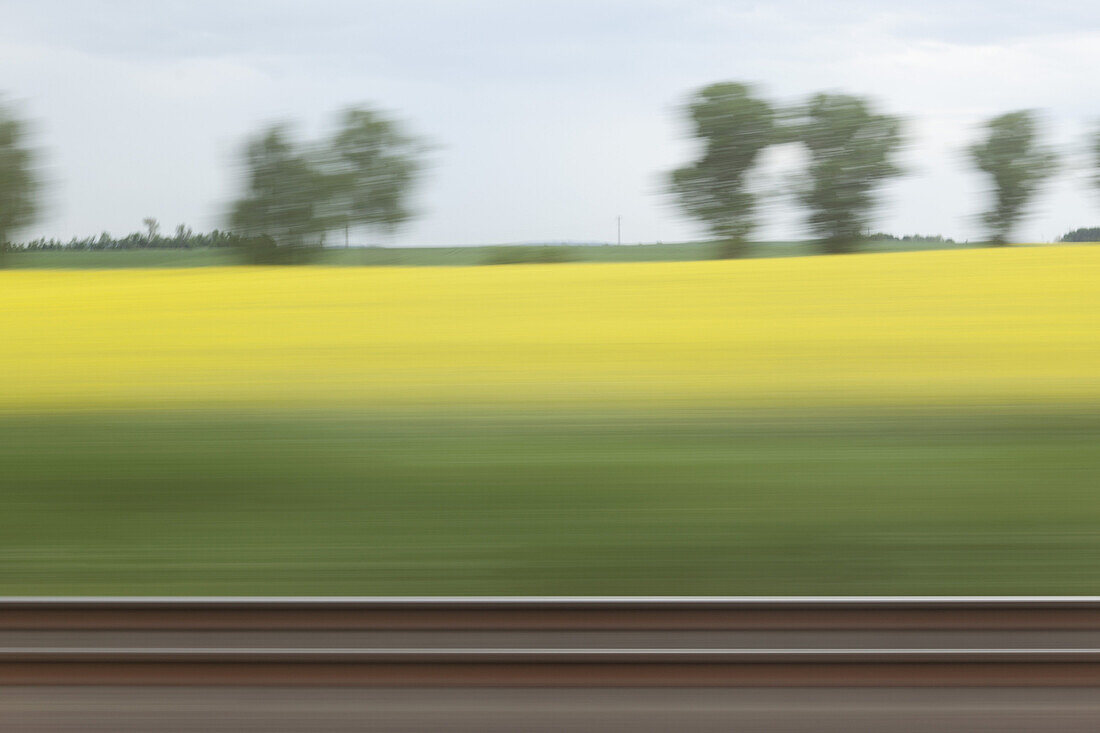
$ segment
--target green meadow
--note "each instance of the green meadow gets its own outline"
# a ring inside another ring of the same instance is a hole
[[[0,594],[1096,594],[1100,576],[1100,416],[1086,412],[986,411],[980,413],[904,412],[745,414],[704,413],[536,415],[516,411],[373,415],[339,411],[270,413],[102,413],[6,416],[0,419]]]

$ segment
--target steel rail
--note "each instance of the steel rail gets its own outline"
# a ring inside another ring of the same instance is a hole
[[[619,686],[1055,686],[1100,687],[1100,648],[885,649],[569,648],[319,648],[47,646],[0,648],[0,685],[120,685]],[[1100,597],[1012,597],[728,597],[676,598],[569,597],[291,598],[209,597],[74,598],[14,597],[0,599],[0,629],[45,631],[270,630],[608,630],[612,631],[770,629],[775,630],[945,630],[1086,629],[1100,632]]]

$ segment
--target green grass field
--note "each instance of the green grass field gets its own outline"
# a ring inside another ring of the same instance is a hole
[[[530,247],[485,246],[453,247],[374,247],[325,250],[317,264],[337,266],[466,266],[491,264],[501,251],[514,250],[538,251],[552,248],[563,261],[595,262],[686,261],[712,259],[717,248],[713,242],[585,246],[579,245],[554,245]],[[17,269],[48,268],[77,269],[112,268],[195,267],[229,265],[240,261],[234,252],[222,249],[164,250],[12,252],[8,255],[5,264]],[[752,245],[750,258],[803,256],[817,253],[814,243],[802,241],[788,242],[762,242]],[[860,251],[885,252],[966,248],[973,245],[950,245],[892,242],[868,242]]]
[[[15,269],[102,269],[221,266],[239,263],[239,257],[231,251],[219,249],[196,249],[190,250],[152,249],[146,250],[93,251],[62,250],[52,251],[10,252],[4,256],[4,267]]]
[[[0,419],[0,594],[847,594],[1096,593],[1100,574],[1100,504],[1095,498],[1100,467],[1100,416],[1086,412],[1032,413],[987,411],[980,413],[846,413],[809,415],[653,414],[527,415],[517,412],[368,416],[336,412],[283,414],[173,413],[7,416]]]

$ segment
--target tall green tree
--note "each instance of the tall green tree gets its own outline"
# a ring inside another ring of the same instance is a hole
[[[398,122],[376,110],[361,107],[347,109],[342,113],[339,126],[322,155],[329,194],[325,203],[330,227],[362,226],[390,232],[413,217],[408,199],[423,169],[422,155],[427,147],[421,140],[404,132]]]
[[[0,260],[10,248],[9,239],[15,231],[32,223],[37,213],[40,184],[34,164],[34,151],[28,145],[27,123],[18,118],[10,106],[0,101]]]
[[[1008,242],[1013,230],[1023,216],[1027,206],[1045,180],[1051,176],[1056,168],[1056,156],[1039,142],[1039,121],[1034,111],[1022,110],[1001,115],[988,121],[985,126],[986,138],[968,148],[970,158],[979,169],[992,178],[993,206],[981,216],[989,234],[989,243],[1001,246]]]
[[[302,262],[324,245],[326,237],[335,231],[345,233],[349,227],[365,226],[390,231],[412,217],[409,197],[423,167],[421,155],[427,147],[418,139],[405,133],[397,122],[379,112],[364,108],[353,108],[344,112],[332,138],[306,146],[293,140],[285,124],[272,126],[247,142],[243,161],[245,192],[232,206],[230,223],[234,233],[242,237],[255,262]]]
[[[809,153],[808,166],[798,185],[797,197],[809,211],[809,223],[826,253],[850,252],[857,247],[870,222],[877,200],[877,189],[887,180],[902,174],[895,160],[903,145],[902,124],[898,118],[875,112],[868,101],[858,97],[840,94],[817,94],[803,107],[792,111],[789,135],[803,144]]]
[[[273,125],[246,143],[243,159],[244,195],[233,204],[230,216],[230,227],[261,252],[277,248],[286,251],[322,246],[326,225],[319,212],[327,192],[323,176],[305,150],[292,139],[286,125]]]
[[[158,220],[153,217],[145,217],[142,221],[144,226],[146,227],[147,241],[151,243],[158,238],[160,225]]]
[[[668,180],[668,189],[686,214],[705,223],[715,237],[721,240],[719,255],[725,257],[745,256],[748,237],[755,228],[756,198],[747,186],[747,177],[755,165],[761,152],[775,141],[775,113],[769,103],[756,97],[752,87],[738,83],[717,83],[698,90],[684,109],[693,128],[692,135],[702,143],[701,155],[691,164],[670,172]]]

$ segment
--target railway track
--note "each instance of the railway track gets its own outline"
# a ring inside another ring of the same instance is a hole
[[[1100,687],[1100,598],[892,598],[9,598],[0,600],[0,685],[220,685],[572,687],[969,687],[996,686]]]

